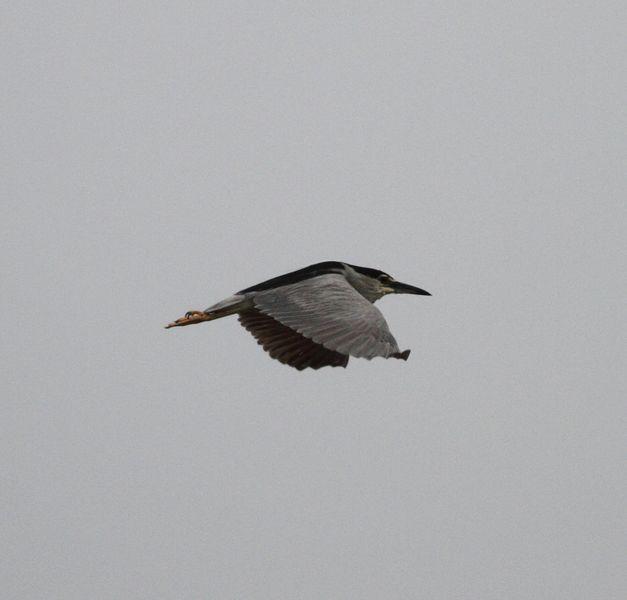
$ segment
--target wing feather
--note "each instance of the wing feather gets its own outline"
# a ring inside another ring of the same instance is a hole
[[[360,294],[340,274],[325,274],[292,284],[255,293],[252,299],[257,310],[312,341],[340,354],[370,359],[376,356],[388,358],[399,353],[399,348],[381,312]]]
[[[285,325],[255,309],[250,309],[239,313],[239,321],[258,341],[265,351],[273,358],[298,369],[302,370],[308,367],[316,369],[326,366],[337,366],[346,367],[349,357],[324,347]]]

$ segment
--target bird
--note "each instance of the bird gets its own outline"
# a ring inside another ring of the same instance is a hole
[[[325,261],[281,275],[244,289],[202,311],[190,310],[182,317],[168,324],[165,328],[180,327],[218,319],[237,313],[240,324],[253,335],[270,357],[301,371],[307,368],[316,370],[322,367],[346,367],[350,357],[370,359],[377,357],[407,360],[411,350],[400,351],[384,317],[373,302],[389,294],[410,294],[432,296],[428,291],[395,280],[392,276],[378,269],[357,266],[340,261]]]

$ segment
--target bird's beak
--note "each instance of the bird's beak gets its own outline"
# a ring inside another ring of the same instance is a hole
[[[429,292],[414,286],[400,282],[394,281],[389,284],[389,286],[393,293],[402,294],[410,294],[430,296],[432,295]]]

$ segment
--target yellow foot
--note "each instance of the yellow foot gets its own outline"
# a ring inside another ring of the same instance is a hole
[[[203,311],[197,311],[193,310],[187,312],[184,317],[182,317],[168,324],[165,328],[169,328],[174,327],[190,325],[209,320],[211,320],[211,316]]]

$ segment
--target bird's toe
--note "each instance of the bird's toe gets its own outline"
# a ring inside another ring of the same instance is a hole
[[[185,313],[185,318],[188,319],[204,315],[203,311],[191,310]]]

